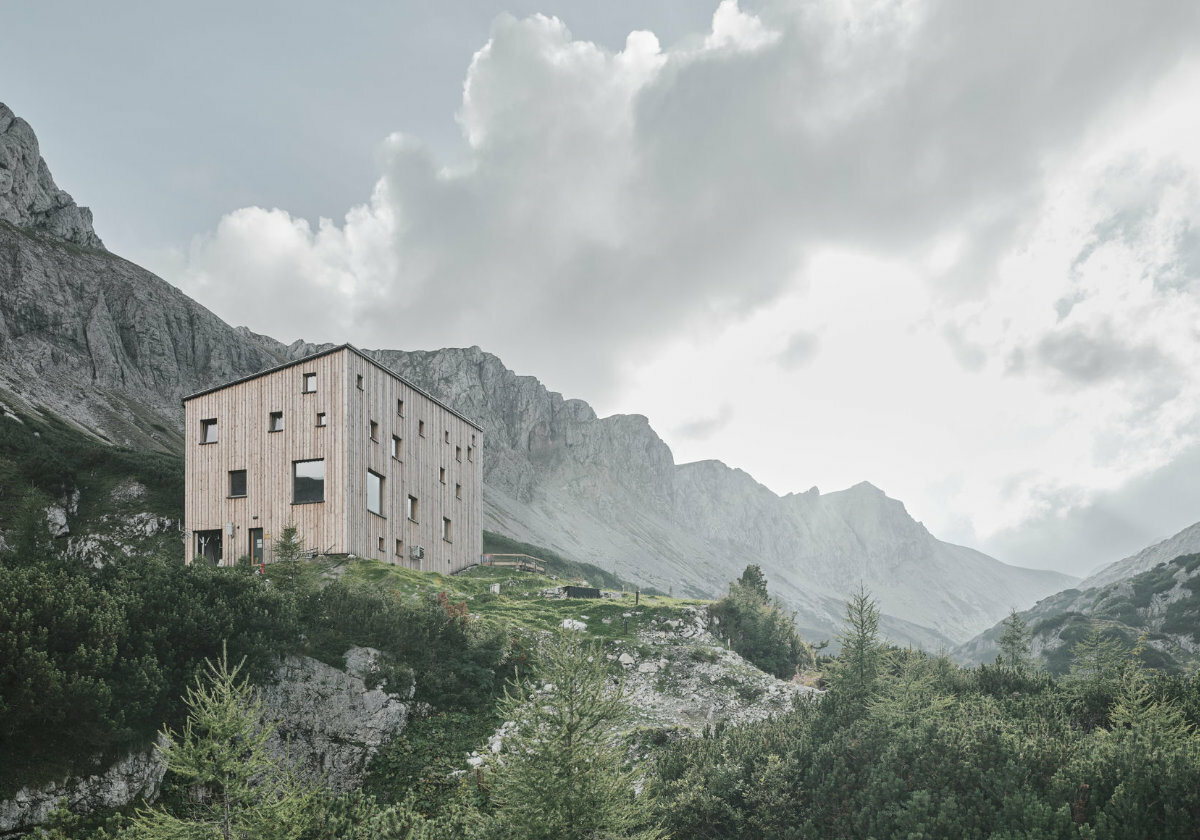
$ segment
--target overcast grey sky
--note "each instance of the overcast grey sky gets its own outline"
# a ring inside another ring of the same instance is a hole
[[[33,124],[56,180],[95,212],[97,230],[111,249],[158,272],[228,320],[275,336],[407,349],[477,344],[601,412],[644,412],[682,461],[713,457],[744,469],[778,492],[839,489],[865,479],[882,487],[941,538],[976,546],[1009,562],[1083,573],[1199,520],[1200,516],[1200,115],[1200,5],[1193,2],[1022,2],[976,4],[938,0],[700,2],[654,3],[21,3],[7,8],[0,52],[0,99]]]

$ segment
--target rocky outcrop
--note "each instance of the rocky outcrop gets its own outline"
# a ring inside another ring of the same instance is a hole
[[[278,726],[271,744],[276,753],[295,762],[301,771],[314,780],[321,780],[337,793],[357,787],[368,763],[380,746],[402,731],[409,719],[414,685],[366,687],[376,682],[376,663],[380,653],[370,648],[351,648],[346,654],[344,671],[305,656],[289,656],[278,667],[274,681],[262,689],[265,717]],[[0,800],[0,834],[29,829],[44,822],[63,803],[74,813],[90,813],[101,809],[121,807],[141,799],[153,800],[166,770],[154,746],[134,752],[101,773],[81,779],[68,779],[35,788],[24,788],[8,800]]]
[[[410,713],[413,683],[399,687],[368,687],[374,680],[379,652],[368,648],[353,648],[345,654],[346,670],[340,670],[308,657],[288,657],[279,669],[279,681],[264,688],[263,697],[269,716],[278,725],[271,745],[277,752],[287,755],[310,776],[321,780],[334,792],[346,792],[358,786],[370,760],[382,745],[404,729]]]
[[[103,250],[103,243],[93,230],[91,210],[77,205],[69,194],[57,187],[41,154],[36,136],[29,123],[15,115],[6,105],[0,102],[0,219],[22,228],[27,228],[84,247]]]
[[[0,834],[31,828],[46,822],[54,811],[64,806],[74,813],[90,813],[101,810],[120,807],[143,798],[153,800],[165,773],[165,767],[159,759],[157,750],[153,747],[133,752],[101,773],[79,779],[69,779],[36,788],[23,788],[8,800],[0,800]]]

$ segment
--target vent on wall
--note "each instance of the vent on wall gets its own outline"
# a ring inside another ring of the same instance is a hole
[[[421,560],[424,556],[424,548],[418,545],[410,546],[410,559],[415,560]]]

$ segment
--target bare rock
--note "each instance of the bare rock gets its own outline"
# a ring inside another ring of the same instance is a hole
[[[40,152],[36,134],[27,122],[15,116],[7,106],[0,102],[0,219],[18,227],[30,229],[85,247],[103,250],[103,243],[93,230],[91,210],[77,205],[69,194],[57,187]]]

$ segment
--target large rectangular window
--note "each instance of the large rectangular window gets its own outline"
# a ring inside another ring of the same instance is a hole
[[[214,417],[210,419],[204,419],[200,421],[200,443],[204,444],[217,443],[217,421]]]
[[[418,506],[418,499],[414,496],[410,495],[407,497],[406,514],[408,519],[414,522],[419,522],[418,517],[419,513]]]
[[[312,372],[308,372],[302,374],[302,393],[315,393],[317,389],[316,384],[317,374]]]
[[[324,488],[325,478],[324,459],[293,461],[293,504],[300,504],[320,502],[324,502]]]
[[[247,495],[247,470],[234,470],[229,472],[229,497],[243,497]]]
[[[274,411],[269,413],[269,432],[278,432],[284,429],[283,411]]]
[[[367,507],[369,511],[381,516],[383,515],[383,497],[384,477],[372,471],[368,470],[366,486],[367,490]]]

